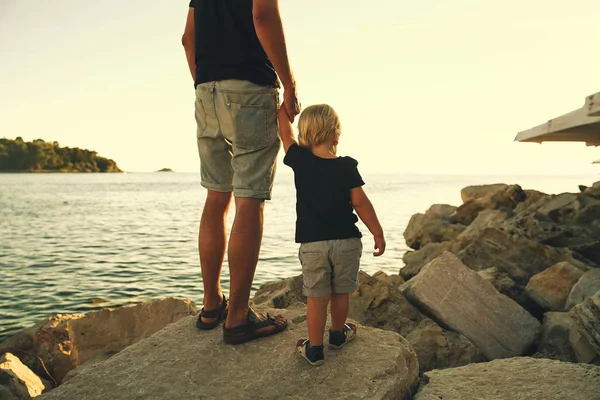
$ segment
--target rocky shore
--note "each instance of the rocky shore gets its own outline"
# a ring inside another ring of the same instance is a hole
[[[463,205],[433,205],[425,213],[413,215],[404,233],[407,244],[413,249],[404,255],[405,266],[395,275],[359,273],[359,289],[351,295],[350,318],[359,324],[359,337],[346,350],[326,353],[327,365],[312,368],[293,356],[293,343],[306,334],[305,299],[302,294],[302,278],[298,276],[261,286],[252,301],[258,309],[283,313],[292,321],[289,329],[280,335],[234,347],[222,344],[220,329],[202,333],[194,327],[196,308],[190,300],[166,299],[132,307],[98,311],[84,316],[54,316],[0,343],[0,399],[28,399],[42,394],[43,399],[181,399],[216,398],[245,399],[314,398],[451,400],[540,399],[600,400],[600,182],[577,193],[550,195],[505,184],[470,187],[461,190]]]

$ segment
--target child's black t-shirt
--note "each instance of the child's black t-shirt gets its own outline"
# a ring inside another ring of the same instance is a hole
[[[353,211],[351,200],[351,189],[365,185],[357,169],[358,162],[350,157],[341,157],[330,159],[321,158],[316,156],[308,149],[292,144],[289,148],[284,160],[285,164],[291,167],[294,171],[297,200],[296,208],[297,214],[295,242],[303,243],[326,240],[357,238],[362,236],[355,223],[359,220]]]

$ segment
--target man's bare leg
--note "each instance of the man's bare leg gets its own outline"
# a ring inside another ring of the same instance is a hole
[[[228,258],[230,273],[230,297],[229,310],[225,326],[229,328],[244,325],[247,321],[247,317],[251,287],[255,272],[262,240],[263,224],[264,200],[252,198],[235,198],[236,209],[234,221],[229,241]]]
[[[200,223],[199,240],[199,248],[200,260],[204,290],[204,296],[203,303],[205,310],[211,310],[220,308],[222,298],[222,292],[220,284],[220,275],[226,247],[226,233],[225,222],[231,199],[231,193],[218,192],[209,190],[207,196]],[[206,318],[202,317],[202,321],[206,323],[214,322],[214,318]]]
[[[249,308],[249,297],[258,259],[262,239],[263,227],[264,200],[249,198],[235,198],[236,213],[229,241],[228,256],[230,275],[230,299],[228,315],[225,324],[225,328],[231,328],[247,324],[247,316]],[[268,331],[278,329],[273,325],[259,330]],[[278,316],[276,320],[284,322],[285,318]],[[259,319],[265,319],[263,315],[258,315]]]

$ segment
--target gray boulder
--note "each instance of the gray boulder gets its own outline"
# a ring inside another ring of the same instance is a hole
[[[521,355],[528,351],[538,336],[540,329],[540,323],[515,302],[497,291],[494,287],[475,272],[464,265],[456,256],[449,252],[445,252],[439,257],[426,265],[418,275],[404,284],[401,288],[404,295],[425,314],[431,317],[442,326],[466,336],[478,347],[487,359],[504,358]]]
[[[594,295],[600,288],[600,268],[595,268],[584,273],[583,275],[573,287],[570,292],[566,302],[566,310],[569,310],[576,305],[581,303],[586,299]]]
[[[591,187],[587,187],[581,192],[584,194],[600,199],[600,181],[594,183]]]
[[[593,364],[600,365],[600,355],[596,352],[594,348],[585,337],[581,333],[578,328],[572,328],[569,334],[569,341],[573,349],[576,356],[578,362],[583,363],[588,363]]]
[[[455,239],[465,229],[464,225],[451,223],[449,217],[456,207],[445,205],[434,205],[424,214],[414,214],[411,218],[404,232],[404,237],[408,246],[416,250],[421,248],[429,243],[438,243]]]
[[[445,204],[434,204],[427,210],[425,214],[429,216],[438,217],[438,218],[447,219],[456,211],[457,207],[451,205]]]
[[[570,310],[569,314],[573,320],[574,328],[578,330],[579,332],[595,350],[596,354],[600,355],[600,289],[596,294]]]
[[[500,227],[511,234],[531,239],[548,246],[569,248],[582,260],[592,266],[600,264],[600,200],[584,195],[566,193],[552,196],[545,195],[532,202],[524,209],[516,208],[517,213],[502,223]]]
[[[575,355],[569,339],[570,332],[572,328],[573,323],[567,312],[549,312],[544,315],[542,327],[542,334],[537,347],[538,351],[542,353],[564,361],[576,361]]]
[[[516,206],[514,210],[515,214],[519,214],[527,210],[531,210],[538,209],[551,200],[551,195],[535,190],[524,190],[525,194],[525,199]]]
[[[438,243],[429,243],[418,250],[414,251],[407,251],[403,256],[404,267],[400,269],[399,274],[406,280],[410,279],[418,274],[424,265],[436,258],[444,252],[450,250],[453,244],[450,240],[446,242]]]
[[[472,363],[484,361],[483,357],[479,349],[466,337],[458,333],[448,331],[443,329],[430,319],[424,319],[406,338],[411,344],[417,355],[419,362],[419,370],[421,374],[434,369],[441,369],[461,366]]]
[[[425,372],[424,381],[413,400],[505,400],[509,399],[528,400],[600,400],[600,367],[582,364],[576,364],[545,359],[537,359],[525,357],[491,361],[487,363],[473,364],[463,367]]]
[[[470,225],[476,219],[480,212],[487,210],[503,210],[508,211],[514,209],[517,205],[525,200],[527,196],[519,185],[489,185],[491,188],[487,193],[478,195],[474,197],[469,195],[465,196],[463,193],[467,188],[463,189],[461,196],[467,199],[455,212],[450,218],[450,222],[455,224]]]
[[[400,333],[404,337],[417,327],[424,317],[416,308],[407,301],[400,291],[396,281],[384,274],[377,274],[371,277],[363,271],[359,271],[358,279],[359,283],[358,289],[350,295],[349,317],[368,325]]]
[[[491,197],[506,190],[509,186],[506,184],[501,183],[497,184],[475,185],[465,187],[461,191],[461,198],[464,204],[469,201],[483,199]]]
[[[261,285],[255,294],[253,301],[254,304],[261,305],[266,307],[281,308],[279,309],[287,308],[297,302],[306,303],[306,296],[303,295],[303,278],[301,274],[293,277],[288,278],[274,282]]]
[[[454,242],[450,251],[460,258],[465,265],[474,270],[478,271],[493,268],[500,272],[504,273],[515,282],[514,295],[510,297],[521,303],[525,303],[526,299],[524,289],[530,278],[534,275],[561,261],[567,261],[582,270],[586,270],[590,267],[575,259],[571,251],[567,249],[560,249],[543,245],[533,240],[517,236],[511,236],[506,232],[492,227],[483,229],[478,236],[462,238]]]
[[[499,271],[497,268],[492,267],[484,270],[478,271],[478,274],[484,279],[489,282],[501,293],[507,296],[512,298],[518,294],[515,291],[515,282],[509,277],[507,273]]]
[[[600,200],[581,194],[564,193],[552,197],[550,201],[540,208],[539,212],[547,216],[557,223],[566,224],[587,225],[596,221],[600,220]]]
[[[195,317],[188,317],[168,326],[154,335],[131,346],[105,361],[80,374],[42,397],[43,400],[62,399],[102,400],[157,399],[307,399],[351,398],[360,399],[408,399],[418,384],[418,364],[416,356],[409,343],[397,333],[360,326],[356,340],[340,351],[325,350],[327,363],[317,369],[294,355],[294,346],[297,340],[307,336],[306,322],[290,323],[288,330],[274,336],[237,346],[225,345],[222,341],[222,330],[200,331],[195,327]],[[285,314],[291,321],[304,321],[304,309],[285,309]]]
[[[504,211],[494,210],[485,210],[480,212],[473,222],[457,237],[460,239],[472,236],[476,236],[487,227],[494,227],[498,226],[505,220],[509,217],[508,213]]]

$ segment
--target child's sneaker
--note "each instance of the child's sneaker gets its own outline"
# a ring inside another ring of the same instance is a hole
[[[329,330],[329,347],[333,349],[340,349],[355,338],[357,329],[356,325],[351,323],[346,323],[342,331],[337,331]]]
[[[321,365],[325,363],[324,354],[324,345],[313,346],[309,346],[309,339],[302,339],[297,342],[296,349],[296,354],[304,359],[313,366],[317,366]]]

